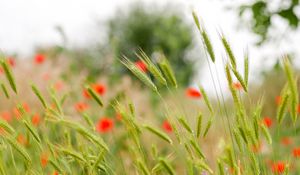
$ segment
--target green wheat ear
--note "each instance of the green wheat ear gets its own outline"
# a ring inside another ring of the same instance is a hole
[[[86,88],[88,92],[97,103],[100,107],[103,107],[103,103],[100,97],[90,86],[86,86]]]
[[[134,63],[129,60],[126,56],[123,56],[123,60],[120,60],[120,62],[128,68],[136,77],[140,79],[143,83],[154,91],[157,92],[158,89],[157,88],[155,85],[147,75],[138,68],[137,67]]]
[[[191,129],[189,124],[187,123],[186,119],[182,118],[184,117],[179,117],[178,120],[181,125],[190,133],[192,134],[193,133],[192,129]]]
[[[40,148],[42,148],[41,144],[41,140],[37,131],[32,125],[33,124],[29,124],[26,120],[23,120],[23,122],[27,129],[28,129],[30,133],[37,142]]]
[[[209,172],[209,174],[213,174],[214,173],[212,169],[203,161],[205,160],[194,160],[194,164],[202,170],[203,169]]]
[[[147,68],[152,75],[162,84],[166,86],[167,84],[166,80],[163,76],[160,70],[159,69],[151,60],[142,49],[140,49],[140,53],[138,54],[136,54],[138,58],[144,62],[145,64],[146,62]]]
[[[171,144],[173,144],[173,142],[168,135],[167,135],[161,131],[157,129],[147,125],[144,125],[145,128],[155,135]]]
[[[272,138],[269,132],[267,127],[263,124],[261,124],[261,129],[262,127],[263,134],[267,140],[270,145],[272,144]]]
[[[237,79],[239,81],[243,88],[245,92],[249,92],[248,91],[247,85],[240,74],[236,69],[232,69],[232,71]]]
[[[237,65],[236,67],[236,59],[234,55],[230,45],[228,41],[227,40],[224,35],[219,36],[221,37],[221,40],[227,54],[229,58],[231,65],[233,69],[236,69]]]
[[[213,63],[214,61],[215,63],[215,56],[213,48],[213,45],[212,45],[209,37],[206,30],[205,30],[204,26],[201,26],[200,23],[199,19],[194,11],[192,13],[194,20],[195,23],[201,35],[204,46],[205,46],[208,53]]]
[[[7,62],[3,57],[1,54],[2,57],[0,63],[1,61],[1,66],[2,66],[5,73],[5,75],[7,79],[8,80],[11,87],[13,91],[17,94],[17,89],[14,77],[11,71],[10,67],[7,63]]]
[[[38,98],[42,104],[44,108],[47,108],[47,106],[46,102],[41,93],[38,89],[33,83],[31,86],[32,90]]]
[[[244,78],[246,86],[247,87],[248,87],[249,73],[249,54],[247,50],[244,57]]]
[[[204,99],[204,101],[211,114],[215,113],[214,112],[212,106],[210,102],[207,94],[203,87],[200,85],[199,86],[200,92],[201,92]]]
[[[11,134],[15,133],[15,132],[14,128],[10,126],[10,124],[5,121],[6,120],[0,119],[0,128],[2,128],[6,131]]]
[[[225,175],[224,169],[225,170],[223,163],[222,164],[221,160],[218,159],[217,163],[218,165],[219,174],[221,175]]]
[[[175,171],[171,165],[166,159],[161,157],[160,159],[159,157],[159,161],[164,169],[169,173],[167,174],[174,175],[175,175]]]
[[[163,56],[162,60],[159,62],[159,66],[161,69],[168,82],[174,87],[177,88],[178,84],[177,86],[177,81],[175,77],[175,75],[172,69],[168,60]]]
[[[286,55],[285,57],[284,55],[283,65],[284,63],[284,68],[287,78],[288,82],[288,86],[291,92],[291,100],[290,98],[291,106],[291,117],[294,123],[296,122],[297,118],[297,111],[298,97],[297,84],[297,80],[294,76],[294,75],[288,55]]]
[[[31,164],[32,162],[32,160],[25,148],[20,144],[16,141],[14,137],[9,135],[10,136],[6,136],[5,138],[10,145],[21,154],[23,158],[27,161],[27,164]]]
[[[285,114],[285,112],[287,108],[288,101],[290,97],[290,93],[288,92],[284,92],[283,99],[283,101],[281,102],[279,107],[277,111],[277,115],[276,117],[279,123],[280,124],[281,124],[284,118]]]
[[[10,97],[7,90],[5,85],[2,83],[1,84],[1,88],[5,95],[8,100]]]
[[[144,175],[151,175],[151,174],[144,162],[142,160],[138,159],[137,162],[138,167],[141,172],[143,172]]]
[[[199,113],[197,119],[197,123],[196,132],[197,130],[196,134],[197,138],[199,138],[201,133],[202,123],[202,113]]]

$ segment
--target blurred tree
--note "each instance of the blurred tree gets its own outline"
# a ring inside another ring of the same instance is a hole
[[[244,15],[246,12],[250,12],[251,16],[251,18],[246,20],[248,21],[249,20],[250,27],[253,32],[260,36],[260,40],[259,40],[258,44],[262,44],[264,42],[268,39],[268,32],[270,28],[272,25],[272,17],[277,16],[281,17],[284,20],[288,22],[290,28],[295,29],[297,29],[299,24],[299,16],[297,16],[296,9],[299,9],[300,5],[298,0],[280,0],[278,3],[273,0],[268,1],[264,0],[252,0],[250,4],[242,4],[239,8],[239,16],[243,19]]]
[[[161,51],[166,55],[175,71],[177,79],[182,85],[186,85],[193,78],[194,68],[193,63],[191,59],[187,59],[186,54],[192,44],[192,32],[190,27],[176,12],[169,9],[166,11],[162,9],[158,10],[157,8],[150,10],[142,5],[140,4],[135,4],[128,13],[118,12],[109,22],[109,40],[112,45],[113,46],[116,58],[116,64],[118,64],[118,71],[125,72],[124,66],[120,66],[118,59],[123,55],[125,55],[131,59],[136,60],[135,52],[140,48],[145,51],[145,53],[151,56],[157,51]]]

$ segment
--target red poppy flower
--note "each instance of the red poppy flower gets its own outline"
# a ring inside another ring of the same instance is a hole
[[[143,72],[147,72],[147,65],[142,61],[140,60],[135,62],[135,66]]]
[[[63,82],[62,81],[58,81],[54,84],[54,88],[56,91],[60,91],[63,87]]]
[[[282,101],[282,97],[280,96],[276,96],[275,101],[277,106],[279,106],[280,105]]]
[[[202,95],[199,90],[198,90],[194,88],[187,88],[186,93],[187,96],[193,98],[201,98],[202,96]]]
[[[173,131],[173,129],[170,123],[166,120],[165,120],[162,125],[162,127],[165,131],[169,133]]]
[[[101,133],[105,133],[110,131],[111,129],[112,131],[113,125],[114,125],[113,120],[109,119],[111,118],[104,117],[102,118],[98,121],[98,122],[96,126],[96,130]]]
[[[282,144],[286,146],[290,145],[292,142],[291,138],[287,137],[283,137],[282,139],[281,137],[281,144]]]
[[[23,116],[22,115],[18,108],[16,106],[13,110],[13,112],[16,118],[19,119]],[[25,111],[25,112],[29,113],[30,111],[30,109],[27,103],[23,103],[22,106]]]
[[[106,89],[104,85],[99,83],[92,85],[93,90],[100,95],[103,95],[105,93]]]
[[[1,118],[6,121],[9,122],[12,120],[12,117],[10,112],[5,111],[1,113]]]
[[[271,118],[266,116],[266,117],[263,118],[263,122],[269,129],[272,125],[272,119]]]
[[[106,87],[102,84],[99,83],[91,85],[91,87],[96,93],[100,95],[104,95],[105,91],[106,93]],[[87,89],[84,89],[82,93],[84,97],[88,99],[91,98],[91,97]]]
[[[27,103],[23,103],[22,106],[27,113],[31,112],[30,111],[29,105]]]
[[[42,77],[43,80],[47,81],[51,78],[50,73],[47,72],[43,74]]]
[[[241,90],[242,89],[242,85],[238,82],[236,82],[232,84],[233,88],[237,90]]]
[[[297,107],[297,112],[299,115],[300,111],[300,104],[298,104]]]
[[[16,66],[15,65],[15,59],[13,57],[9,57],[7,60],[8,64],[12,67]]]
[[[89,105],[83,102],[79,102],[75,104],[75,108],[78,112],[82,112],[88,109],[89,106],[87,106]]]
[[[85,98],[90,99],[91,97],[87,89],[83,89],[83,90],[82,94]]]
[[[300,156],[300,147],[296,147],[298,148],[294,148],[293,151],[293,155],[295,158],[299,158]]]
[[[122,120],[122,116],[121,113],[116,113],[116,118],[119,122],[120,121]]]
[[[23,145],[27,145],[28,142],[27,141],[23,134],[19,134],[17,137],[18,144],[19,143]]]
[[[15,109],[14,107],[13,112],[17,120],[18,119],[19,120],[22,116],[20,111],[16,108]]]
[[[42,54],[37,54],[34,59],[34,62],[37,64],[42,64],[45,60],[45,56]]]
[[[41,117],[40,119],[40,117],[38,113],[36,113],[36,114],[32,116],[32,124],[36,126],[39,125]]]
[[[59,175],[59,174],[56,170],[55,172],[54,170],[53,175]]]
[[[273,163],[272,167],[272,171],[275,173],[281,174],[282,173],[285,171],[285,164],[283,162],[279,161],[275,163]]]
[[[41,164],[43,168],[46,167],[46,166],[48,162],[48,155],[45,153],[44,153],[40,155],[42,156],[40,158]]]

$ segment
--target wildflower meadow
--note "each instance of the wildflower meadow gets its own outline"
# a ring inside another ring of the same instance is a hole
[[[213,84],[213,93],[208,93],[201,82],[194,86],[180,87],[176,75],[180,70],[174,69],[168,57],[162,52],[156,55],[157,59],[153,59],[141,49],[134,53],[136,60],[126,55],[118,56],[118,64],[127,70],[116,83],[110,83],[111,76],[101,75],[91,80],[86,78],[87,74],[83,71],[75,75],[68,67],[71,63],[61,58],[52,59],[50,55],[39,53],[29,59],[20,59],[1,53],[0,86],[0,175],[32,175],[45,174],[54,175],[81,174],[94,175],[99,174],[114,175],[149,174],[191,175],[228,174],[239,175],[300,174],[300,148],[298,116],[300,111],[297,76],[289,55],[283,53],[279,63],[285,78],[282,90],[275,96],[273,101],[269,101],[262,95],[254,98],[249,77],[251,60],[250,54],[246,52],[243,58],[237,58],[231,47],[236,43],[229,43],[230,38],[221,33],[208,32],[198,17],[197,12],[193,12],[194,26],[205,50],[206,56],[203,60],[208,62],[210,73],[210,80]],[[219,35],[219,43],[223,45],[224,57],[219,57],[210,39],[212,34]],[[226,77],[227,89],[221,89],[220,78],[214,72],[222,73]],[[265,115],[264,110],[266,104],[271,104],[276,114]],[[216,67],[215,63],[222,63],[222,70]],[[243,66],[237,64],[237,59],[243,60]]]

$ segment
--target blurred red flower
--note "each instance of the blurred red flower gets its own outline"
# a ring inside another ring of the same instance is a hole
[[[42,153],[40,157],[41,164],[43,168],[46,167],[46,166],[48,162],[48,155],[46,153]]]
[[[282,144],[286,146],[290,145],[292,142],[291,138],[287,137],[283,137],[282,139],[281,137],[281,144]]]
[[[234,84],[232,85],[234,89],[239,90],[240,90],[242,89],[242,85],[238,82],[234,82],[236,83],[232,83]]]
[[[19,111],[19,110],[16,106],[13,110],[13,112],[16,118],[19,119],[22,117],[21,111]],[[30,111],[29,105],[27,103],[23,103],[22,106],[25,111],[25,112],[29,113]]]
[[[293,151],[293,155],[295,158],[299,158],[300,156],[300,147],[296,147],[298,148],[294,148]]]
[[[38,64],[42,64],[45,60],[45,56],[42,54],[36,54],[34,60],[35,63]]]
[[[97,84],[92,84],[91,87],[96,93],[100,95],[104,95],[105,91],[106,93],[106,88],[104,84],[96,83]],[[87,89],[84,89],[83,92],[83,96],[88,99],[91,98],[91,97]]]
[[[119,113],[116,113],[116,118],[119,122],[120,121],[122,120],[122,116],[121,113],[117,112]]]
[[[6,121],[9,122],[13,119],[12,118],[11,113],[7,111],[3,111],[1,114],[1,118]]]
[[[299,115],[300,111],[300,104],[298,104],[297,107],[297,112]]]
[[[27,113],[31,112],[30,111],[29,105],[27,103],[23,103],[22,106]]]
[[[32,118],[32,124],[36,126],[38,126],[40,122],[40,118],[41,119],[38,113],[37,113],[33,115]]]
[[[143,72],[147,72],[147,65],[142,61],[140,60],[135,62],[136,67],[142,71]]]
[[[271,127],[273,122],[271,118],[267,116],[263,118],[263,122],[269,129]]]
[[[54,88],[57,92],[58,91],[62,90],[63,86],[63,82],[62,81],[58,81],[54,84]]]
[[[20,119],[22,116],[20,111],[15,107],[13,110],[14,116],[15,114],[16,119]]]
[[[16,66],[15,65],[15,59],[13,57],[9,57],[7,60],[8,64],[12,67]]]
[[[91,97],[87,89],[84,89],[82,93],[83,96],[88,99],[91,98]]]
[[[283,162],[279,161],[277,162],[272,164],[272,171],[275,173],[281,174],[282,173],[285,171],[285,164]]]
[[[18,144],[19,143],[23,145],[27,145],[28,142],[27,141],[23,134],[19,134],[17,137]]]
[[[194,88],[187,88],[186,90],[186,94],[188,97],[195,98],[201,98],[202,96],[202,95],[199,90],[198,90]]]
[[[170,132],[169,133],[173,131],[173,129],[170,123],[166,120],[165,120],[162,125],[162,127],[166,132]]]
[[[282,97],[280,96],[276,96],[275,101],[277,106],[279,106],[280,105],[282,101]]]
[[[83,102],[79,102],[77,103],[76,103],[74,107],[75,107],[75,108],[78,112],[82,112],[88,109],[89,106],[87,106],[89,105]]]
[[[42,77],[43,80],[47,81],[51,78],[50,73],[47,72],[43,74]]]
[[[92,85],[93,90],[100,95],[103,95],[105,93],[106,89],[104,85],[99,83]]]
[[[101,133],[105,133],[110,131],[111,130],[112,130],[114,124],[112,119],[106,117],[102,117],[104,118],[101,118],[98,122],[96,126],[96,130]]]

